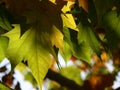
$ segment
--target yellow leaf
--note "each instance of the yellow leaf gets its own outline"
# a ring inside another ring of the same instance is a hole
[[[7,37],[1,36],[0,37],[0,63],[6,56],[6,50],[8,46],[9,42],[9,39]]]
[[[48,0],[50,1],[55,4],[56,4],[56,0]]]
[[[70,11],[70,6],[75,2],[68,2],[67,5],[66,5],[62,8],[62,12],[63,12],[61,15],[63,21],[63,25],[70,28],[78,31],[77,28],[75,21],[72,15],[73,14],[66,14],[66,12]]]
[[[54,26],[53,25],[52,30],[50,36],[50,40],[51,40],[53,47],[55,45],[57,47],[61,49],[63,48],[63,34],[58,30],[60,29],[58,29]]]

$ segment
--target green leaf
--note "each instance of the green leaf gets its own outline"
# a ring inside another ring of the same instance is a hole
[[[69,60],[72,55],[72,50],[69,44],[65,41],[64,42],[63,48],[64,49],[60,50],[60,52],[62,56],[66,62]]]
[[[11,90],[11,89],[7,87],[4,85],[3,86],[0,82],[0,90]]]
[[[13,29],[7,33],[4,34],[5,37],[6,35],[9,39],[9,43],[6,53],[7,57],[10,58],[12,65],[12,67],[15,67],[21,60],[21,58],[20,57],[16,57],[17,54],[19,50],[18,51],[19,48],[17,47],[20,47],[20,41],[19,43],[20,33],[20,25],[19,24],[15,24]]]
[[[69,29],[66,27],[64,27],[63,30],[64,37],[64,41],[66,41],[72,48],[71,44],[72,45],[71,41],[71,37],[70,32],[71,29]]]
[[[91,62],[90,63],[91,54],[91,50],[90,46],[83,42],[83,43],[78,44],[77,36],[78,32],[70,29],[70,30],[66,27],[65,26],[63,32],[64,30],[64,46],[63,50],[61,50],[62,55],[65,60],[68,60],[69,59],[71,55],[73,55],[77,58],[86,62],[90,64]]]
[[[52,49],[52,46],[49,41],[49,37],[48,33],[40,31],[42,32],[40,33],[41,32],[36,32],[39,30],[34,27],[32,27],[20,37],[20,27],[19,25],[15,25],[15,28],[11,31],[5,34],[6,37],[7,35],[10,39],[10,43],[9,46],[7,50],[7,54],[13,64],[15,64],[15,65],[21,62],[21,60],[26,60],[28,61],[28,65],[31,70],[31,71],[37,82],[41,87],[42,83],[42,82],[46,74],[50,64],[50,56],[51,56],[50,52],[52,52],[51,47]]]
[[[112,50],[117,47],[118,47],[120,39],[120,29],[119,31],[120,27],[120,16],[118,16],[117,11],[111,11],[107,13],[106,13],[103,18],[103,24],[105,28],[105,33],[108,43],[109,46],[111,50]]]
[[[70,58],[72,54],[72,49],[73,51],[72,47],[72,43],[70,39],[70,33],[68,28],[66,27],[63,28],[64,40],[63,45],[63,49],[60,50],[60,52],[65,61],[68,61]]]
[[[78,35],[78,42],[79,44],[83,42],[87,43],[93,50],[98,56],[99,56],[101,52],[100,49],[100,41],[99,41],[97,36],[95,32],[94,33],[93,28],[88,24],[90,23],[84,22],[79,22],[78,27],[79,30]]]
[[[71,39],[74,39],[72,41],[78,44],[76,45],[78,46],[74,46],[77,47],[82,43],[83,43],[89,47],[90,47],[99,57],[101,52],[100,49],[100,40],[98,36],[94,31],[92,26],[89,20],[89,16],[88,13],[86,13],[83,9],[79,7],[77,2],[76,2],[73,10],[75,10],[75,12],[73,13],[77,19],[76,20],[77,24],[78,22],[77,27],[79,31],[78,30],[78,34],[74,35],[72,35],[72,33],[71,32],[72,37],[71,35]]]
[[[0,36],[0,62],[5,58],[6,54],[6,50],[8,46],[9,40],[8,38],[4,36]]]
[[[77,68],[72,66],[68,66],[70,67],[62,68],[60,71],[61,74],[69,79],[74,80],[77,84],[82,85],[83,83],[81,78],[80,77],[80,70]]]
[[[79,59],[86,62],[86,63],[91,64],[91,59],[92,51],[90,47],[87,43],[83,42],[79,44],[73,44],[73,46],[74,50],[73,55]]]
[[[86,62],[86,63],[90,64],[91,62],[90,58],[91,60],[91,53],[92,55],[91,49],[88,43],[84,42],[78,43],[78,39],[77,38],[78,32],[73,31],[75,30],[70,30],[71,41],[72,45],[71,48],[74,56],[79,59]]]

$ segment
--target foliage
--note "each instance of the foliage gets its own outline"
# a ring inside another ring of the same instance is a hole
[[[92,65],[92,59],[97,60],[93,62],[95,62],[97,66],[104,66],[108,59],[113,58],[113,63],[117,62],[115,58],[116,56],[119,64],[119,60],[120,40],[120,32],[119,15],[120,11],[119,4],[120,4],[119,0],[108,0],[104,1],[98,0],[18,0],[20,1],[14,0],[0,0],[0,56],[0,62],[6,57],[10,60],[12,67],[12,72],[16,66],[22,62],[26,64],[30,69],[33,76],[41,88],[44,79],[48,71],[48,69],[52,67],[51,64],[53,58],[57,63],[59,67],[58,54],[60,53],[66,62],[67,62],[73,57],[77,60],[84,62],[87,67],[93,69],[96,65]],[[103,59],[103,52],[106,52],[108,58]],[[72,70],[73,73],[77,73],[77,71]],[[92,57],[97,55],[97,59]],[[76,80],[80,84],[76,76],[75,82]],[[98,64],[98,62],[103,62],[102,64]],[[93,73],[94,75],[94,69]],[[64,68],[67,69],[69,68]]]

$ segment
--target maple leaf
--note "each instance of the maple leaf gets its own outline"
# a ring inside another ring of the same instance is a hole
[[[94,34],[96,34],[91,26],[87,23],[85,25],[85,21],[84,23],[82,22],[81,21],[78,25],[79,30],[78,37],[78,42],[79,44],[83,42],[85,42],[92,48],[95,53],[99,56],[101,52],[100,49],[100,42],[98,38],[95,36],[98,36]]]
[[[30,68],[33,75],[40,86],[42,85],[42,82],[45,76],[50,65],[50,58],[52,54],[50,53],[53,53],[52,46],[49,40],[49,35],[45,32],[41,32],[40,34],[38,33],[34,30],[32,30],[36,28],[33,27],[31,28],[23,34],[24,35],[20,37],[20,27],[19,25],[15,25],[15,28],[9,32],[4,35],[7,36],[8,36],[10,40],[10,41],[7,51],[7,55],[10,60],[11,60],[12,66],[15,65],[16,65],[22,61],[23,60],[27,60],[28,64],[29,69]]]
[[[61,10],[64,5],[64,2],[60,0],[56,0],[56,2],[55,3],[48,0],[44,0],[40,1],[36,0],[35,1],[31,0],[30,1],[26,0],[22,0],[18,2],[16,0],[12,0],[10,4],[11,4],[11,11],[16,13],[27,18],[27,20],[26,25],[27,23],[30,27],[23,31],[20,27],[19,25],[15,25],[14,29],[11,31],[5,34],[5,36],[8,36],[10,40],[10,42],[7,51],[7,57],[11,60],[12,66],[15,66],[23,60],[26,60],[28,63],[29,68],[30,68],[33,75],[40,86],[42,85],[42,82],[45,76],[50,65],[50,59],[52,54],[56,59],[57,59],[56,55],[53,49],[53,46],[55,46],[60,49],[64,48],[63,47],[63,36],[62,32],[63,26],[63,22],[61,16],[62,11]],[[24,11],[23,8],[23,6],[24,7]],[[72,21],[74,21],[73,18]],[[75,25],[76,24],[72,25],[75,26]],[[24,6],[25,5],[25,8]]]

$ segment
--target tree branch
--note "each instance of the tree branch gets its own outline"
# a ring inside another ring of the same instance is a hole
[[[45,76],[51,80],[53,80],[57,82],[63,86],[64,86],[70,89],[71,90],[84,90],[82,86],[79,85],[72,80],[68,79],[65,77],[56,72],[52,71],[54,70],[49,69],[47,75]]]

